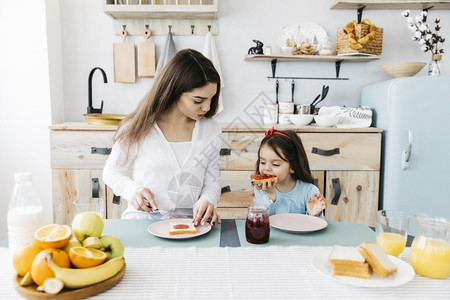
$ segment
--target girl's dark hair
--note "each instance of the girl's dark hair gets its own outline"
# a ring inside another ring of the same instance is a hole
[[[155,80],[154,84],[150,90],[141,101],[136,109],[123,120],[117,132],[114,137],[114,142],[121,142],[127,149],[127,153],[122,163],[127,163],[131,149],[137,147],[154,125],[158,117],[166,111],[179,100],[181,95],[194,89],[205,86],[209,83],[217,83],[217,92],[212,98],[209,110],[204,117],[210,118],[216,114],[218,108],[218,104],[221,86],[220,77],[212,62],[198,51],[191,49],[185,49],[176,53],[162,70]]]
[[[281,159],[289,163],[291,168],[295,171],[291,175],[294,180],[299,180],[313,184],[314,184],[314,179],[311,173],[307,156],[300,138],[294,130],[285,130],[283,131],[276,131],[288,135],[288,137],[275,133],[265,137],[261,142],[258,152],[258,158],[256,164],[256,173],[260,174],[259,168],[260,160],[260,150],[265,145],[269,146]]]

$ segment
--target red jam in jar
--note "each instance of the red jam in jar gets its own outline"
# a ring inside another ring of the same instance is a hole
[[[247,242],[254,244],[263,244],[269,242],[270,232],[270,226],[268,212],[268,206],[257,206],[251,205],[253,206],[249,206],[248,213],[246,221],[246,227],[245,229]]]

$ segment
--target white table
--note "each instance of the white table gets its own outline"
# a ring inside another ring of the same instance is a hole
[[[331,251],[331,246],[280,246],[258,247],[203,247],[163,247],[157,246],[150,248],[125,248],[125,255],[127,270],[122,280],[113,288],[92,298],[97,299],[235,299],[281,299],[286,298],[329,299],[449,299],[450,291],[450,279],[436,280],[416,275],[413,280],[401,286],[389,288],[367,288],[351,286],[334,280],[318,272],[311,263],[314,253]],[[20,299],[13,286],[14,271],[11,265],[7,248],[0,248],[0,299]],[[406,248],[402,258],[408,262],[410,248]]]

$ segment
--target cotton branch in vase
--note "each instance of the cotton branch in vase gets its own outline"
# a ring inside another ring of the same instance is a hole
[[[410,10],[406,10],[401,13],[407,20],[408,26],[413,34],[412,40],[417,41],[421,46],[421,50],[425,52],[431,51],[432,55],[436,55],[441,54],[445,52],[442,46],[445,40],[439,33],[441,28],[439,24],[441,19],[436,18],[434,22],[435,24],[434,33],[430,28],[427,22],[427,11],[423,11],[418,15],[414,17],[414,18],[410,16]]]

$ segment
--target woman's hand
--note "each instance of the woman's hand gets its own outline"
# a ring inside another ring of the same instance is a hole
[[[255,184],[256,189],[261,190],[265,191],[264,192],[268,197],[268,198],[274,202],[276,201],[276,188],[277,182],[271,181],[267,181],[269,182],[264,182],[259,184]]]
[[[327,203],[326,198],[322,196],[324,195],[318,194],[313,194],[313,199],[309,198],[307,200],[307,208],[308,214],[313,216],[317,216],[327,207]]]
[[[147,188],[143,187],[142,187],[138,189],[137,189],[135,194],[131,200],[132,201],[130,201],[133,207],[139,211],[150,212],[156,209],[157,209],[157,207],[156,202],[155,202],[153,193]]]
[[[220,218],[213,204],[205,200],[202,200],[197,202],[194,206],[193,211],[193,221],[195,225],[199,224],[199,223],[203,225],[210,217],[211,219],[211,225],[214,226],[214,222],[217,222],[219,225],[221,222]]]

